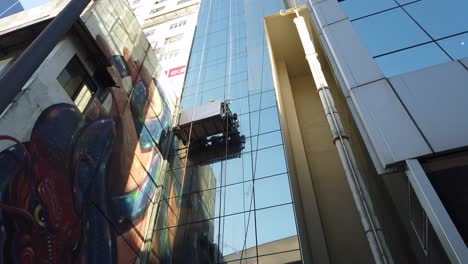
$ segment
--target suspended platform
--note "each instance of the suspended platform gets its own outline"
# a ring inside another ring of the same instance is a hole
[[[186,110],[180,113],[178,125],[173,130],[176,135],[186,144],[190,143],[190,147],[192,151],[200,150],[204,152],[204,157],[211,159],[221,158],[226,155],[230,155],[239,154],[244,147],[245,143],[245,136],[240,135],[237,114],[231,112],[229,108],[229,100],[223,101],[215,101]]]

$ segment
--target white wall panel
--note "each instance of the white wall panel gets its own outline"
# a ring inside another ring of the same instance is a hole
[[[468,71],[457,61],[443,64],[393,77],[389,79],[398,94],[431,146],[437,151],[443,151],[468,145]]]

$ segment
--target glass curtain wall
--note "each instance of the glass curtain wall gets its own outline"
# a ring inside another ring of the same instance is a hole
[[[340,4],[346,12],[355,28],[387,77],[443,63],[468,57],[468,21],[467,17],[468,1],[464,0],[381,0],[377,1],[369,0],[342,0]]]
[[[222,101],[230,99],[230,110],[238,115],[240,134],[246,137],[245,145],[240,152],[232,151],[237,147],[226,144],[213,155],[184,144],[175,136],[168,159],[169,163],[158,212],[151,251],[151,261],[161,263],[301,263],[301,258],[296,223],[275,95],[264,29],[264,17],[285,8],[282,0],[203,0],[186,78],[181,104],[183,109],[189,109],[215,100]]]

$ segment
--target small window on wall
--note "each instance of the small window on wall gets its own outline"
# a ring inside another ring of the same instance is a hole
[[[165,6],[161,6],[163,7],[159,7],[154,9],[150,11],[150,14],[153,14],[161,11],[165,9]]]
[[[160,61],[166,60],[177,57],[179,54],[179,50],[175,50],[173,51],[169,51],[171,52],[164,53],[160,55]]]
[[[180,0],[177,2],[177,6],[178,5],[191,1],[192,0]]]
[[[164,44],[165,45],[176,42],[182,39],[184,34],[182,34],[184,33],[180,34],[166,38]]]
[[[74,56],[70,61],[64,69],[57,78],[57,80],[62,86],[74,102],[80,111],[83,112],[90,101],[96,90],[95,86],[92,83],[91,78],[90,78],[81,62],[79,60],[77,56]]]
[[[174,23],[170,25],[170,29],[173,29],[184,26],[184,24],[185,26],[187,21],[185,20],[181,20],[183,21],[180,21],[176,23]]]
[[[152,36],[153,34],[154,36],[155,30],[151,30],[146,32],[145,31],[145,36],[148,37]]]

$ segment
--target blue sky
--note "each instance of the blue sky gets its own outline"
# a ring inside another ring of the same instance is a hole
[[[47,2],[52,1],[50,0],[20,0],[21,3],[24,8],[25,9],[29,9],[38,6]]]

